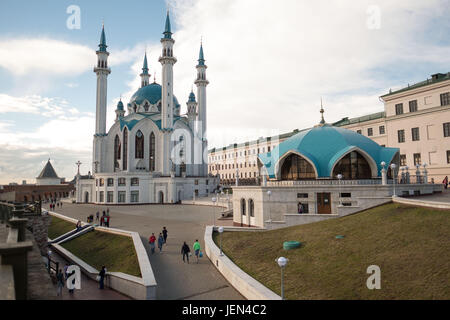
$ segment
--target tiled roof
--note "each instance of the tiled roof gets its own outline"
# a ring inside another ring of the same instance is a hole
[[[45,166],[38,177],[37,178],[37,179],[48,178],[59,178],[56,173],[53,167],[50,162],[50,160],[49,159],[47,163]]]
[[[394,91],[390,91],[389,93],[382,96],[381,97],[381,98],[385,97],[402,92],[414,89],[428,85],[436,83],[447,80],[450,80],[450,71],[445,74],[441,73],[433,74],[429,80],[428,78],[424,81],[422,81],[412,85],[408,85],[407,87]]]

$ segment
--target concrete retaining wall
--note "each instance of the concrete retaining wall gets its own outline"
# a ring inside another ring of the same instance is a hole
[[[220,249],[217,247],[212,238],[213,226],[207,226],[205,230],[204,240],[205,242],[205,252],[213,264],[229,283],[245,297],[250,300],[281,300],[281,297],[264,286],[259,282],[247,274],[237,266],[225,255],[220,256]],[[224,227],[224,231],[234,231],[247,229],[245,231],[261,231],[264,229],[246,228]]]
[[[450,209],[450,202],[440,202],[423,200],[411,199],[408,198],[394,197],[392,202],[398,203],[411,205],[418,206],[428,207],[442,209]]]

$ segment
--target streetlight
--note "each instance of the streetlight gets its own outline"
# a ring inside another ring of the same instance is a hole
[[[337,177],[339,181],[339,203],[340,207],[342,205],[341,198],[341,180],[343,176],[341,175],[343,174],[338,174]]]
[[[284,269],[286,266],[289,259],[282,257],[280,257],[274,261],[278,263],[278,264],[281,269],[281,299],[284,300]]]
[[[268,189],[267,194],[269,198],[268,204],[269,214],[269,223],[273,222],[272,221],[271,216],[270,200],[270,197],[272,193],[270,189],[269,191]]]
[[[222,218],[224,216],[224,212],[223,201],[222,199],[222,206],[221,204],[222,208]],[[224,198],[224,193],[222,190],[221,193],[222,198]]]
[[[224,230],[224,229],[222,226],[218,228],[218,230],[220,237],[220,256],[223,256],[222,245],[222,234]]]
[[[395,163],[392,163],[390,166],[393,179],[393,197],[396,197],[395,182],[396,182],[395,171],[396,166]]]
[[[213,215],[214,221],[213,228],[215,225],[215,204],[217,200],[216,196],[215,198],[214,196],[212,199],[213,205],[214,210],[213,208]]]

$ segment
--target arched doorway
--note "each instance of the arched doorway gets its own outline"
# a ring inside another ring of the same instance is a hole
[[[312,165],[306,160],[302,157],[296,154],[291,154],[287,156],[283,162],[281,169],[281,180],[294,180],[311,179],[315,179],[315,171]]]
[[[243,226],[244,222],[244,216],[246,216],[246,203],[245,199],[241,199],[240,203],[241,211],[241,226]]]
[[[85,203],[89,203],[89,192],[86,191],[85,193],[85,197],[83,198],[85,198],[84,201]]]
[[[159,203],[162,204],[164,203],[164,193],[161,191],[159,191],[159,197],[158,195]]]
[[[342,174],[343,178],[348,180],[363,179],[371,179],[372,175],[370,166],[367,160],[360,153],[356,151],[352,151],[343,157],[335,166],[333,172],[333,177],[335,177],[339,174]]]

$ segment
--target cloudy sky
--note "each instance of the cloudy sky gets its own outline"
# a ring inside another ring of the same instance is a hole
[[[94,130],[96,79],[93,69],[102,22],[104,22],[112,72],[108,80],[108,127],[113,123],[115,106],[121,95],[126,102],[139,87],[139,75],[145,49],[149,55],[150,72],[159,83],[161,66],[158,60],[166,10],[170,8],[175,44],[174,52],[178,60],[174,68],[175,94],[182,105],[182,114],[195,76],[195,68],[201,36],[203,41],[209,81],[208,92],[208,135],[210,148],[307,127],[319,122],[320,97],[324,98],[325,120],[333,122],[347,116],[353,117],[383,110],[383,106],[378,97],[387,92],[425,79],[434,73],[450,71],[450,0],[358,0],[322,0],[310,1],[288,0],[184,0],[76,1],[55,0],[43,1],[1,0],[0,8],[0,183],[33,181],[50,157],[59,176],[71,179],[76,172],[75,162],[80,160],[83,175],[91,168],[92,137]]]

